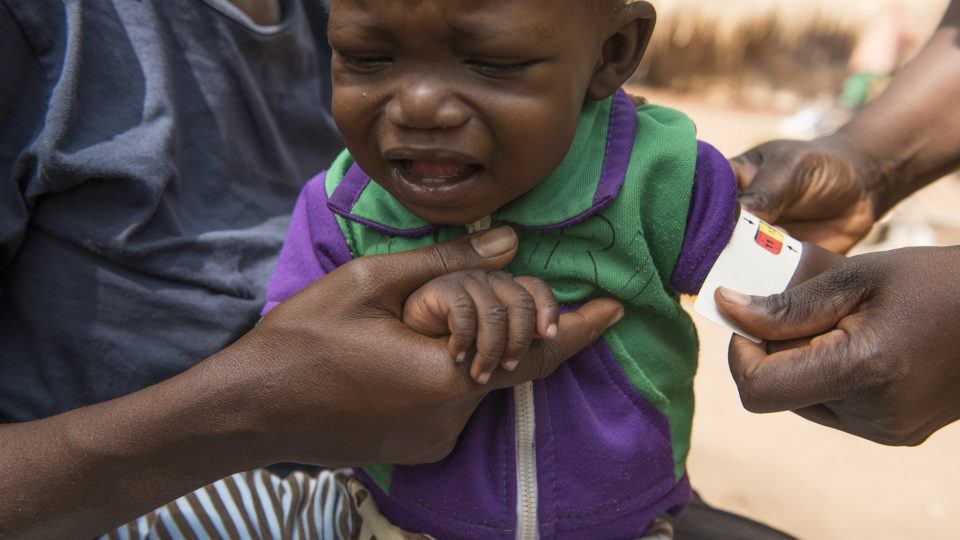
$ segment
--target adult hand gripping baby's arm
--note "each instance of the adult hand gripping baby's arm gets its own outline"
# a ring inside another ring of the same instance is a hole
[[[471,380],[464,365],[450,362],[445,339],[425,338],[399,321],[406,296],[436,276],[464,269],[497,270],[516,254],[517,240],[512,230],[503,228],[404,254],[362,258],[341,267],[274,309],[257,327],[230,346],[178,376],[125,397],[34,422],[0,425],[0,538],[43,538],[90,537],[115,527],[196,488],[236,472],[286,460],[335,466],[436,461],[447,454],[479,401],[489,391],[548,375],[563,361],[596,339],[623,311],[619,303],[605,299],[591,302],[576,312],[560,316],[557,339],[534,343],[515,371],[498,370],[485,387]]]

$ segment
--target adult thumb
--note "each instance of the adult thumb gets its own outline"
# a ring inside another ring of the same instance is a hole
[[[489,386],[493,388],[503,388],[517,385],[527,381],[543,378],[551,374],[560,365],[571,357],[597,340],[603,332],[621,320],[624,314],[624,309],[621,303],[611,298],[600,298],[588,302],[574,312],[563,313],[560,317],[556,339],[536,340],[514,371],[496,370]]]
[[[404,300],[417,289],[430,280],[446,274],[463,270],[498,270],[510,262],[517,252],[519,239],[512,228],[505,226],[465,236],[452,240],[401,253],[364,257],[355,261],[357,263],[364,260],[365,273],[378,282],[389,284],[388,290],[398,298]]]
[[[752,296],[723,287],[718,288],[715,294],[715,301],[721,313],[745,331],[764,340],[788,340],[817,335],[836,326],[839,321],[851,313],[860,303],[865,292],[855,279],[851,279],[844,261],[825,273],[783,293],[766,296]]]

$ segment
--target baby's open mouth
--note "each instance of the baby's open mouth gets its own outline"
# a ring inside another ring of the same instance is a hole
[[[407,181],[428,186],[439,186],[456,183],[475,177],[484,169],[480,164],[468,164],[446,161],[413,160],[409,159],[390,160],[393,165]]]

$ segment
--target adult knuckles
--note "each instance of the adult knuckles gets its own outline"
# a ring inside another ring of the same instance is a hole
[[[770,395],[767,386],[766,378],[762,374],[759,367],[755,366],[741,368],[734,376],[738,389],[742,405],[746,410],[752,413],[767,413],[776,410],[771,402]]]
[[[375,255],[362,257],[355,259],[342,268],[349,268],[352,285],[359,290],[369,292],[375,292],[383,289],[392,271],[386,257],[382,255]]]

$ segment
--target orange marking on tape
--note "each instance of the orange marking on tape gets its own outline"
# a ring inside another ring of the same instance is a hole
[[[778,230],[762,221],[755,237],[756,243],[763,248],[774,255],[779,255],[783,249],[784,241],[784,235]]]

